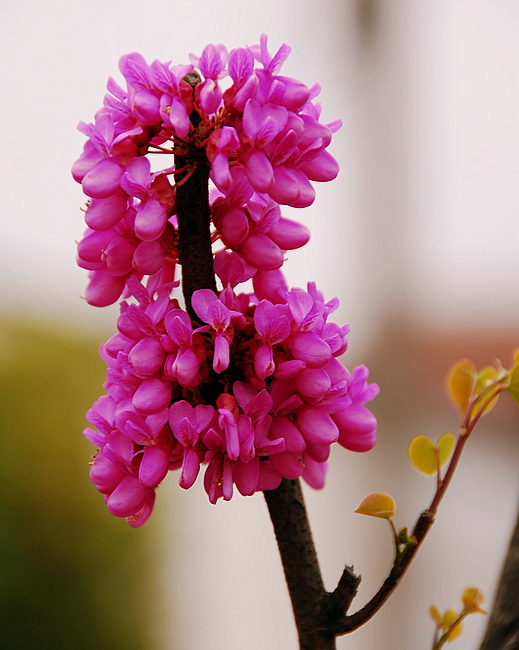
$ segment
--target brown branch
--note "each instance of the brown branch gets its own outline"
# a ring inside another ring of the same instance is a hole
[[[199,289],[209,289],[216,292],[217,290],[214,272],[210,228],[209,187],[208,189],[210,167],[204,150],[193,145],[189,150],[175,155],[175,168],[188,171],[178,173],[176,191],[176,212],[178,221],[179,243],[179,261],[182,266],[182,288],[187,310],[192,319],[198,320],[191,306],[191,299],[193,292]],[[195,126],[198,116],[194,113],[191,119]]]
[[[342,620],[336,622],[335,633],[338,636],[344,635],[357,629],[371,619],[387,600],[399,583],[421,545],[434,521],[434,515],[430,512],[426,510],[420,516],[413,530],[412,534],[416,539],[417,543],[413,546],[408,546],[397,559],[389,575],[384,582],[379,590],[367,604],[352,615],[343,617]]]
[[[519,600],[518,596],[519,590],[519,517],[511,540],[508,552],[502,571],[492,611],[489,618],[488,625],[480,650],[516,650],[519,646]]]
[[[275,532],[290,596],[299,637],[300,650],[332,650],[336,648],[335,639],[328,616],[330,603],[322,578],[315,548],[307,516],[300,484],[298,480],[284,479],[277,489],[263,491]]]

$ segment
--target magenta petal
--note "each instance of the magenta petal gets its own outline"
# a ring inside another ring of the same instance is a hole
[[[142,241],[152,241],[158,239],[164,231],[167,219],[167,215],[165,207],[154,198],[150,198],[142,202],[137,209],[135,220],[135,233]]]
[[[268,232],[269,237],[282,249],[287,250],[291,250],[299,248],[306,244],[310,238],[310,232],[308,228],[302,224],[292,220],[280,217],[276,224]]]
[[[260,461],[258,457],[257,457],[246,463],[238,461],[233,469],[233,477],[239,492],[244,496],[251,496],[256,490],[259,477]]]
[[[303,406],[297,413],[297,419],[296,423],[298,428],[306,439],[310,442],[316,445],[328,445],[338,440],[339,436],[339,429],[326,410],[321,407]]]
[[[84,146],[83,154],[74,162],[71,171],[74,178],[77,182],[81,183],[86,174],[100,161],[103,160],[103,156],[92,143],[89,139]]]
[[[188,349],[183,352],[179,351],[174,366],[177,381],[181,386],[188,387],[192,386],[196,381],[200,365],[200,360],[192,349]]]
[[[102,307],[110,305],[116,302],[119,298],[125,286],[126,278],[123,276],[116,277],[110,274],[108,270],[91,271],[89,283],[85,292],[85,298],[89,304],[98,307]]]
[[[161,269],[165,259],[166,249],[163,243],[159,239],[154,241],[141,241],[135,250],[133,257],[133,266],[136,272],[147,275],[151,275]]]
[[[99,491],[104,494],[110,494],[127,474],[126,470],[119,464],[114,463],[106,457],[101,450],[96,457],[92,465],[89,476],[91,480]]]
[[[245,166],[247,176],[251,184],[257,192],[266,193],[268,190],[273,178],[273,170],[270,161],[263,151],[257,149],[252,150],[246,161]]]
[[[252,278],[254,291],[258,300],[266,299],[275,304],[281,304],[286,303],[286,295],[288,288],[287,284],[282,272],[277,269],[269,271],[264,271],[260,269]]]
[[[176,438],[185,448],[191,448],[195,446],[198,441],[199,434],[193,423],[190,419],[194,419],[194,415],[192,412],[189,417],[185,417],[177,423],[173,431]]]
[[[142,89],[135,93],[133,97],[133,110],[142,124],[149,125],[159,124],[161,120],[160,111],[160,99],[148,89]]]
[[[219,251],[214,257],[214,268],[215,272],[219,277],[224,287],[229,285],[233,288],[239,284],[251,278],[257,270],[246,263],[237,253],[229,251]]]
[[[224,430],[225,436],[225,443],[228,457],[232,460],[236,460],[239,456],[240,450],[239,432],[233,416],[227,409],[219,409],[219,425]]]
[[[301,192],[298,182],[293,173],[284,166],[274,165],[273,167],[274,177],[273,181],[269,188],[269,194],[278,203],[289,205],[293,205],[299,197]]]
[[[232,106],[241,113],[244,109],[247,103],[256,93],[259,83],[257,76],[254,75],[249,77],[237,92],[232,101]]]
[[[328,467],[327,462],[318,462],[310,458],[305,458],[305,468],[302,475],[307,484],[314,489],[323,489],[325,482],[325,478]]]
[[[199,472],[200,466],[200,461],[196,452],[191,449],[184,452],[181,471],[179,479],[179,486],[185,489],[189,489],[195,482]]]
[[[208,289],[201,289],[194,292],[192,296],[192,306],[197,315],[206,323],[210,323],[211,321],[210,311],[211,307],[218,298],[214,292]]]
[[[223,476],[222,493],[224,500],[228,501],[232,498],[233,492],[233,480],[232,467],[231,463],[228,459],[224,458],[223,467]]]
[[[223,334],[218,334],[215,339],[214,348],[213,368],[217,373],[221,373],[228,368],[230,359],[230,347],[229,342]]]
[[[136,513],[145,505],[149,492],[149,488],[143,486],[135,475],[127,475],[119,484],[109,497],[107,501],[107,507],[110,513],[118,517],[128,517]]]
[[[304,466],[304,460],[301,454],[296,454],[285,452],[269,456],[269,460],[271,464],[283,477],[291,480],[299,478],[303,474]]]
[[[293,378],[297,376],[300,372],[306,368],[306,362],[295,359],[276,364],[276,370],[274,375],[276,379],[284,380]]]
[[[333,180],[338,174],[339,170],[339,166],[337,162],[329,152],[322,150],[315,156],[300,166],[300,168],[305,174],[309,180],[324,182]]]
[[[133,256],[136,246],[134,242],[119,236],[115,236],[105,250],[106,262],[107,268],[112,275],[117,276],[123,276],[129,274],[132,270],[132,262]]]
[[[83,261],[94,264],[98,264],[102,262],[103,252],[114,237],[114,233],[113,230],[104,230],[100,231],[89,231],[78,244],[78,257]]]
[[[247,136],[260,148],[273,140],[277,134],[281,132],[285,126],[288,118],[288,112],[285,107],[269,103],[263,105],[256,99],[252,99],[247,102],[244,110],[243,119],[243,129]]]
[[[186,136],[189,131],[190,126],[189,115],[186,107],[179,97],[173,97],[170,108],[169,115],[169,119],[178,136],[182,138]]]
[[[321,368],[314,369],[306,368],[294,378],[294,384],[299,394],[305,398],[315,399],[319,399],[324,396],[331,386],[331,381],[329,376],[325,370]]]
[[[325,365],[332,357],[331,350],[328,344],[320,337],[316,333],[309,331],[302,331],[294,334],[290,344],[290,348],[293,354],[296,358],[305,362],[309,368],[319,368]]]
[[[211,178],[217,187],[222,191],[229,190],[232,186],[232,178],[229,167],[229,163],[227,155],[222,152],[218,152],[214,156],[211,162]]]
[[[85,176],[82,181],[83,191],[89,196],[93,198],[106,198],[114,194],[119,188],[120,180],[124,170],[121,165],[114,160],[110,159],[103,159],[94,166]]]
[[[290,205],[294,207],[301,208],[307,207],[312,204],[315,198],[315,190],[302,170],[294,167],[291,171],[294,176],[297,180],[299,187],[299,195]]]
[[[186,418],[191,422],[194,417],[194,409],[189,403],[184,400],[181,400],[176,402],[170,407],[169,412],[169,423],[174,433],[175,433],[176,428],[182,420]]]
[[[263,270],[275,270],[281,268],[283,261],[283,252],[266,234],[258,234],[250,237],[240,246],[240,253],[246,262],[255,268]]]
[[[305,460],[310,459],[320,463],[327,461],[329,457],[331,452],[331,448],[330,444],[314,444],[307,440],[307,446],[304,454]]]
[[[158,445],[154,446],[149,446],[145,448],[139,471],[139,480],[141,484],[149,488],[154,488],[164,479],[167,474],[169,467],[169,452]]]
[[[257,377],[262,380],[274,373],[275,367],[273,359],[273,354],[272,347],[262,342],[256,351],[254,358],[254,367]]]
[[[218,223],[218,227],[225,242],[230,245],[236,245],[243,241],[247,236],[249,232],[249,226],[248,219],[244,211],[239,208],[232,208],[227,211]]]
[[[235,83],[243,82],[252,75],[254,64],[254,59],[250,51],[244,48],[236,48],[229,53],[228,66],[229,74]]]
[[[222,71],[228,58],[227,49],[221,44],[216,45],[208,44],[204,49],[200,58],[193,55],[190,55],[191,62],[195,65],[197,65],[205,78],[209,78],[214,80],[218,78]]]
[[[353,404],[338,411],[334,412],[332,417],[339,429],[339,444],[352,451],[363,452],[370,450],[376,444],[376,437],[377,421],[374,415],[365,407],[359,404]]]
[[[277,76],[277,80],[281,81],[285,87],[285,91],[282,100],[282,104],[291,111],[296,111],[303,107],[306,104],[310,97],[310,91],[306,85],[295,79],[283,76]]]
[[[211,79],[206,79],[203,83],[200,93],[200,104],[202,108],[207,114],[211,114],[217,111],[221,101],[222,93],[220,88],[217,82]]]
[[[272,408],[273,402],[270,394],[265,390],[261,390],[258,394],[253,396],[248,402],[244,411],[250,417],[253,422],[258,422],[266,417]],[[236,393],[236,389],[241,390],[238,388],[239,382],[234,383],[235,395]],[[244,392],[243,390],[242,397]]]
[[[285,448],[286,452],[291,454],[300,455],[304,452],[306,445],[305,441],[299,430],[291,420],[284,416],[278,416],[274,417],[270,428],[269,437],[273,439],[283,438],[285,441]]]
[[[111,228],[119,222],[125,214],[128,196],[123,190],[119,189],[109,197],[105,198],[92,199],[89,203],[85,216],[85,223],[93,230],[106,230]]]
[[[132,349],[129,354],[129,360],[134,368],[136,373],[140,376],[146,377],[155,373],[162,367],[167,354],[157,338],[145,337],[138,342]]]
[[[133,396],[132,401],[133,405],[137,411],[145,415],[151,415],[157,413],[167,407],[171,399],[172,391],[171,383],[163,381],[155,377],[148,377],[139,386]]]
[[[132,528],[137,528],[143,525],[148,519],[151,515],[153,510],[155,499],[155,490],[149,490],[146,502],[142,508],[138,512],[127,518],[127,522]]]
[[[276,489],[280,484],[283,478],[281,474],[272,466],[268,460],[264,460],[260,462],[260,469],[257,487],[257,491]]]

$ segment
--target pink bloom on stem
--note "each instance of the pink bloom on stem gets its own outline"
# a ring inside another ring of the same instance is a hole
[[[182,466],[179,481],[180,486],[187,489],[193,485],[198,475],[201,459],[195,449],[203,432],[209,425],[215,414],[214,408],[207,405],[198,405],[193,408],[188,402],[182,400],[173,404],[169,410],[169,422],[174,435],[184,448]]]
[[[208,114],[212,114],[216,112],[220,104],[222,96],[222,92],[218,84],[218,78],[222,76],[222,72],[227,62],[228,55],[225,46],[208,44],[204,49],[200,58],[191,55],[191,59],[194,65],[198,65],[201,72],[205,79],[203,83],[197,88],[201,108]]]
[[[150,172],[150,163],[146,157],[138,157],[129,162],[121,180],[121,186],[129,195],[138,198],[141,202],[136,206],[135,229],[136,234],[142,241],[154,241],[163,234],[166,224],[168,206],[160,201],[153,186],[154,176]],[[172,194],[168,205],[173,205]],[[164,189],[163,183],[160,189]]]
[[[202,289],[194,292],[192,298],[192,304],[193,308],[202,321],[208,323],[216,333],[214,344],[214,351],[213,368],[215,372],[220,373],[227,369],[229,362],[230,346],[228,337],[230,336],[232,341],[231,312],[210,289]]]
[[[291,331],[290,323],[286,313],[286,308],[281,305],[274,305],[264,299],[257,305],[254,316],[254,321],[261,343],[255,354],[254,363],[256,373],[259,379],[264,379],[273,374],[275,370],[275,366],[273,356],[273,346],[285,340],[290,335]]]
[[[86,300],[97,307],[112,304],[123,294],[117,333],[101,346],[100,355],[107,365],[106,393],[86,414],[91,425],[83,434],[100,448],[90,471],[91,479],[104,496],[110,512],[137,528],[152,514],[156,488],[170,470],[180,469],[179,484],[186,489],[195,483],[202,463],[207,465],[203,483],[211,503],[232,498],[234,484],[242,495],[277,487],[283,478],[303,478],[315,489],[323,486],[331,444],[336,441],[352,451],[367,451],[376,440],[376,419],[364,405],[378,393],[378,386],[368,383],[368,370],[362,365],[350,374],[336,358],[346,350],[348,328],[326,320],[339,304],[336,298],[327,302],[312,282],[306,290],[289,290],[281,269],[286,252],[303,246],[311,235],[305,226],[281,215],[280,203],[300,208],[311,204],[315,194],[312,182],[325,182],[335,177],[340,167],[327,149],[340,122],[320,123],[319,85],[309,88],[299,81],[278,74],[291,49],[284,44],[271,56],[265,34],[258,45],[230,51],[221,45],[207,45],[200,57],[190,56],[204,79],[194,84],[193,66],[147,61],[137,52],[124,55],[119,64],[127,86],[125,90],[110,78],[104,107],[95,115],[95,123],[78,125],[88,139],[72,171],[89,199],[85,216],[87,229],[78,247],[77,263],[89,272]],[[173,154],[184,148],[208,160],[214,188],[210,201],[213,243],[219,240],[225,248],[214,255],[214,269],[223,284],[220,293],[200,288],[192,294],[192,308],[205,325],[194,328],[189,315],[170,294],[175,286],[179,236],[175,202]],[[151,173],[150,153],[155,161],[169,160],[164,169]],[[254,293],[240,292],[235,288],[252,278]],[[222,93],[220,78],[231,77],[227,89]]]

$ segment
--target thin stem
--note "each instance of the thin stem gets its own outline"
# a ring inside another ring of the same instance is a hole
[[[183,176],[181,180],[175,183],[175,187],[177,188],[183,185],[188,182],[192,175],[194,174],[195,170],[196,169],[192,168]],[[171,172],[176,175],[177,174],[181,173],[178,169],[178,171]]]
[[[434,634],[432,649],[430,650],[438,650],[438,646],[440,629],[441,629],[440,624],[437,624]]]
[[[389,597],[400,581],[426,536],[433,523],[439,505],[451,481],[461,456],[464,446],[478,421],[488,407],[507,386],[501,383],[504,378],[500,378],[481,394],[490,394],[473,417],[469,417],[474,407],[474,390],[467,411],[467,413],[461,426],[461,433],[459,437],[445,476],[437,485],[437,489],[429,508],[421,514],[411,534],[416,538],[417,544],[413,546],[408,546],[402,553],[397,556],[390,573],[379,590],[369,602],[361,609],[352,615],[344,617],[339,623],[336,630],[336,635],[343,635],[356,629],[368,621],[380,608]],[[477,400],[482,399],[480,394]]]
[[[440,503],[451,481],[461,456],[464,446],[468,439],[468,435],[461,435],[459,437],[446,473],[443,479],[440,483],[428,510],[434,515],[436,513]]]
[[[420,516],[412,532],[417,541],[416,545],[406,547],[399,557],[399,561],[395,563],[390,573],[379,590],[365,606],[350,616],[346,616],[337,622],[337,626],[335,632],[338,636],[346,634],[359,628],[375,615],[380,608],[385,603],[396,587],[406,571],[418,549],[421,545],[434,521],[434,517],[432,513],[426,510]]]
[[[447,471],[443,479],[439,484],[436,493],[430,506],[429,511],[435,514],[442,499],[451,481],[460,459],[463,448],[478,421],[482,416],[489,405],[496,399],[500,392],[505,390],[507,387],[496,382],[497,386],[493,385],[489,396],[479,408],[477,412],[472,418],[470,417],[473,407],[473,402],[471,401],[467,410],[467,414],[461,427],[461,434],[458,439],[456,446]],[[486,389],[478,397],[479,401],[481,396],[487,392]]]

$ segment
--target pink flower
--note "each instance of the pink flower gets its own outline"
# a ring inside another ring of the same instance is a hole
[[[349,328],[328,320],[339,304],[336,298],[327,302],[315,285],[290,290],[281,269],[288,252],[306,244],[311,234],[305,226],[282,215],[281,206],[305,207],[314,201],[314,183],[332,180],[340,168],[327,149],[340,122],[320,123],[319,88],[279,74],[291,48],[284,44],[271,56],[263,34],[258,45],[228,51],[223,45],[209,45],[186,66],[157,61],[148,64],[138,52],[122,56],[119,65],[126,87],[110,78],[107,95],[92,124],[78,124],[88,141],[71,172],[88,197],[85,234],[78,245],[77,263],[90,274],[85,296],[90,305],[107,306],[123,296],[116,334],[100,347],[100,355],[107,365],[105,393],[89,410],[85,437],[99,448],[89,477],[105,498],[108,510],[134,527],[142,526],[153,510],[156,488],[170,471],[179,470],[179,486],[190,489],[205,464],[204,485],[210,502],[231,499],[235,487],[243,496],[278,487],[283,478],[303,478],[315,489],[323,487],[331,445],[336,442],[352,451],[368,451],[376,441],[376,420],[365,404],[378,393],[378,386],[368,383],[368,370],[361,365],[350,374],[337,359],[346,351]],[[176,264],[183,244],[176,211],[177,183],[187,183],[199,164],[207,165],[215,187],[210,193],[208,233],[214,246],[213,267],[222,287],[215,291],[203,288],[193,292],[189,312],[182,308],[182,296],[174,296],[176,268],[196,262],[187,258]],[[242,285],[252,279],[253,293]],[[228,76],[224,91],[220,80]],[[183,158],[183,169],[174,166]]]
[[[206,405],[198,405],[193,408],[187,401],[180,401],[173,404],[169,411],[169,421],[173,434],[182,445],[184,449],[182,465],[179,481],[180,486],[187,489],[193,485],[198,475],[200,464],[203,459],[197,451],[198,444],[203,432],[209,425],[215,415],[215,411],[213,407]]]
[[[213,292],[207,289],[202,289],[194,292],[192,298],[192,304],[193,308],[202,321],[208,323],[212,328],[216,334],[214,341],[214,349],[213,368],[217,373],[221,373],[228,367],[229,363],[230,346],[229,337],[232,341],[231,312],[219,299]]]

